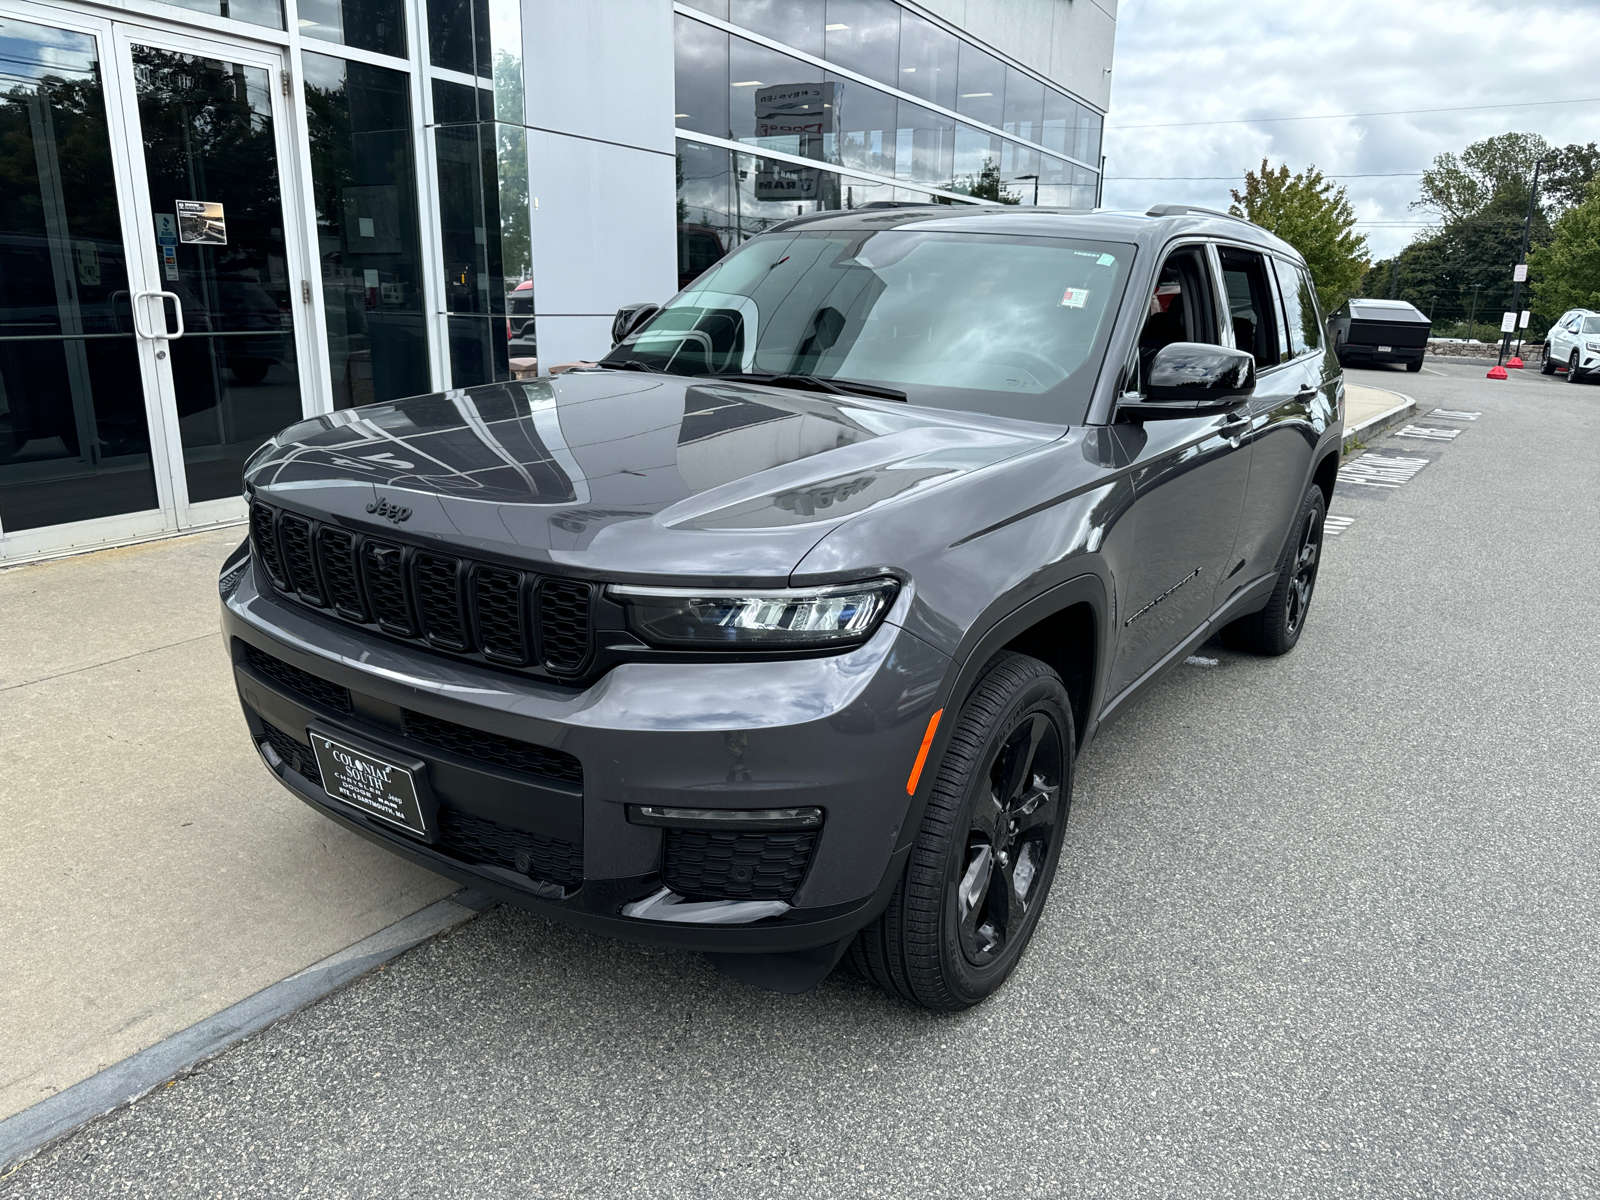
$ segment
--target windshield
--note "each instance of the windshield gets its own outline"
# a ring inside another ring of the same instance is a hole
[[[1063,424],[1082,421],[1134,252],[1133,245],[1063,238],[901,231],[816,231],[764,237],[748,243],[671,301],[649,324],[614,348],[601,365],[634,362],[676,374],[800,374],[894,388],[915,403]]]
[[[1600,334],[1600,316],[1589,316],[1584,318],[1581,332],[1584,334]]]

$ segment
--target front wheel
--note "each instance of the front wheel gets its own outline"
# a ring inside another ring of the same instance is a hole
[[[1070,799],[1075,738],[1071,709],[1060,677],[1043,661],[1003,652],[991,661],[965,701],[934,780],[910,860],[885,913],[858,934],[849,951],[854,968],[891,994],[931,1010],[955,1011],[974,1006],[998,989],[1014,970],[1036,926],[1048,894],[1063,840]]]
[[[1577,383],[1579,380],[1579,364],[1580,358],[1579,351],[1574,350],[1570,356],[1566,378],[1568,383]]]
[[[1223,639],[1230,647],[1261,655],[1274,656],[1285,654],[1296,645],[1304,627],[1311,603],[1320,563],[1326,502],[1320,487],[1313,485],[1304,497],[1281,559],[1277,582],[1266,606],[1258,612],[1239,619],[1223,628]]]

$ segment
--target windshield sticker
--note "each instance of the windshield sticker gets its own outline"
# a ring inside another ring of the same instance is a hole
[[[1084,308],[1089,298],[1089,289],[1068,287],[1065,291],[1059,306],[1074,308]]]
[[[1113,255],[1106,253],[1102,253],[1098,258],[1098,265],[1105,266],[1114,265],[1116,260]]]

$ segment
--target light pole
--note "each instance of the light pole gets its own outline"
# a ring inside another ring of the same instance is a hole
[[[1039,184],[1040,176],[1036,174],[1025,174],[1014,177],[1014,180],[1018,181],[1032,179],[1034,184],[1033,206],[1038,207]]]
[[[1481,284],[1474,284],[1471,311],[1469,318],[1469,335],[1468,342],[1474,341],[1475,325],[1475,312],[1478,295],[1478,293],[1482,286]]]
[[[1530,190],[1530,195],[1518,259],[1514,271],[1513,311],[1520,315],[1520,294],[1526,273],[1525,267],[1531,232],[1531,220],[1534,212],[1540,173],[1544,160],[1539,158],[1535,164]],[[1498,361],[1503,363],[1507,355],[1511,338],[1511,331],[1507,330],[1503,335]]]

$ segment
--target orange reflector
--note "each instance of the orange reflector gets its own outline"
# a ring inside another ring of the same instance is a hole
[[[907,783],[907,795],[914,794],[931,746],[942,712],[940,708],[931,717]]]

